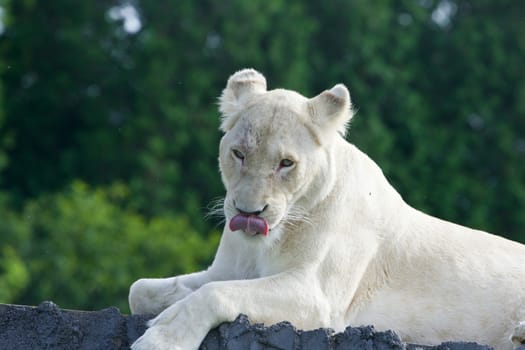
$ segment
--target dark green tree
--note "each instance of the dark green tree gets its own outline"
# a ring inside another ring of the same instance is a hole
[[[107,11],[116,1],[80,3],[64,0],[50,1],[9,1],[9,23],[1,39],[0,45],[6,67],[1,72],[5,90],[5,122],[1,130],[1,138],[10,137],[9,153],[10,165],[5,171],[2,185],[20,200],[48,191],[59,189],[75,178],[82,178],[94,183],[105,183],[117,178],[126,178],[133,163],[132,155],[125,151],[122,130],[128,120],[122,112],[128,108],[130,77],[128,73],[131,63],[126,55],[127,38],[116,30],[118,24],[108,19]]]
[[[206,264],[195,243],[177,245],[163,266],[156,265],[155,239],[162,245],[175,244],[149,223],[167,219],[166,230],[181,238],[186,231],[204,242],[215,223],[202,220],[206,204],[223,193],[216,162],[219,137],[216,101],[230,74],[243,67],[255,67],[267,76],[270,88],[286,87],[311,97],[341,81],[349,86],[357,113],[348,138],[375,159],[408,203],[431,214],[466,225],[495,232],[525,242],[525,79],[525,38],[522,34],[525,1],[407,0],[300,1],[296,0],[167,1],[116,0],[88,2],[21,0],[0,2],[8,20],[0,39],[0,125],[0,261],[0,290],[11,290],[0,298],[35,304],[71,284],[63,303],[94,308],[93,297],[112,304],[111,298],[125,298],[125,285],[135,278],[130,271],[163,275],[184,271]],[[84,274],[104,268],[98,262],[97,249],[120,259],[132,253],[142,257],[132,265],[117,265],[124,272],[118,277],[116,267],[95,282],[84,275],[75,275],[83,261],[91,264]],[[114,247],[114,232],[129,233],[121,251]],[[111,196],[114,186],[130,191],[125,197]],[[118,278],[118,287],[109,286],[111,278]],[[150,248],[138,251],[141,244]],[[144,229],[150,236],[137,233]]]

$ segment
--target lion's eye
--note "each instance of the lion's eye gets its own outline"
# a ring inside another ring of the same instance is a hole
[[[289,159],[282,159],[280,162],[280,167],[287,168],[285,167],[290,167],[294,165],[294,161],[293,161]]]
[[[242,161],[245,157],[243,153],[235,149],[233,149],[232,152],[235,157],[236,158]]]

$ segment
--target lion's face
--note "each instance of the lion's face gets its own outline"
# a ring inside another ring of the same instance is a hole
[[[299,210],[293,206],[308,187],[316,170],[323,162],[318,159],[323,157],[320,146],[295,112],[283,106],[275,105],[270,99],[261,98],[254,105],[243,111],[231,129],[224,135],[220,145],[220,166],[227,193],[224,206],[226,217],[229,223],[236,215],[241,214],[238,220],[251,219],[252,226],[247,227],[248,222],[240,222],[238,227],[250,234],[266,234],[267,230],[272,231],[281,224],[300,215]],[[257,216],[266,221],[267,229],[264,222],[253,215]]]
[[[242,230],[248,237],[255,236],[260,238],[269,235],[274,238],[282,233],[284,227],[302,220],[308,220],[307,211],[322,195],[325,187],[330,186],[330,154],[329,139],[337,134],[338,127],[329,126],[325,128],[318,124],[326,116],[318,114],[335,114],[330,109],[337,106],[338,114],[350,115],[349,100],[343,100],[348,94],[346,88],[342,92],[342,97],[334,93],[326,92],[313,99],[308,99],[292,91],[280,90],[266,91],[264,77],[252,70],[244,70],[233,75],[230,79],[221,99],[221,110],[223,114],[223,122],[221,127],[225,134],[221,140],[219,161],[223,181],[227,191],[224,208],[227,223],[232,231]],[[324,107],[323,102],[330,104]],[[348,117],[342,123],[347,123]]]

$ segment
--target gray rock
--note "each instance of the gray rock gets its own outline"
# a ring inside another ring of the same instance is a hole
[[[114,350],[127,349],[140,336],[145,332],[147,322],[153,316],[143,315],[122,315],[117,308],[112,307],[98,311],[80,311],[60,309],[56,304],[46,301],[37,307],[0,304],[0,350],[34,350],[43,349],[66,350]],[[336,334],[330,329],[320,329],[309,331],[298,330],[287,321],[266,327],[260,324],[251,324],[246,316],[240,315],[234,322],[225,323],[210,331],[202,343],[200,350],[344,350],[352,349],[369,350],[487,350],[492,348],[474,343],[449,342],[436,346],[428,346],[403,343],[393,331],[378,332],[372,326],[362,327],[349,327],[343,332]]]

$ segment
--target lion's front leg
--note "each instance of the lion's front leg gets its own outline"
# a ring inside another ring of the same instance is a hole
[[[329,307],[321,292],[315,292],[315,286],[307,288],[295,278],[284,274],[277,276],[252,280],[212,282],[204,286],[184,299],[172,305],[151,321],[149,330],[131,346],[133,350],[159,349],[168,350],[186,350],[197,349],[210,329],[217,326],[223,322],[232,321],[241,313],[247,314],[250,319],[255,322],[274,323],[287,320],[302,328],[312,328],[329,325]]]
[[[191,293],[210,281],[209,271],[203,271],[195,273],[168,278],[162,278],[140,279],[133,283],[130,288],[129,297],[129,303],[132,314],[158,314],[176,302],[184,298]]]

